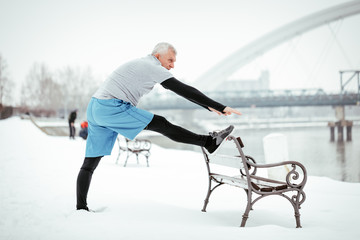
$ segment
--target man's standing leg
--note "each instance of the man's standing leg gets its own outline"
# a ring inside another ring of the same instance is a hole
[[[87,110],[88,130],[88,135],[86,145],[85,159],[78,175],[76,186],[77,196],[77,201],[76,208],[79,209],[89,210],[87,204],[87,197],[93,173],[104,155],[110,155],[118,134],[118,133],[110,129],[110,125],[106,121],[110,116],[114,116],[120,108],[115,104],[113,99],[103,100],[92,98],[89,103]],[[97,120],[96,122],[93,116],[97,116]],[[115,125],[119,122],[115,119]],[[98,104],[99,101],[102,104]]]
[[[92,177],[92,175],[94,171],[98,165],[102,157],[102,156],[98,157],[86,157],[82,166],[79,172],[77,180],[77,189],[76,187],[77,195],[77,210],[83,209],[88,211],[89,210],[87,206],[87,196],[90,184]]]

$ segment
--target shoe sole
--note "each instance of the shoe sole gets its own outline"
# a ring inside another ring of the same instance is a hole
[[[228,137],[232,132],[234,130],[234,126],[230,125],[232,126],[232,128],[223,140],[216,149],[213,153],[211,153],[207,152],[211,155],[215,155],[216,153],[220,148],[222,144],[226,141]]]

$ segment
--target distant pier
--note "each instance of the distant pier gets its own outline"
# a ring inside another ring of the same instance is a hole
[[[339,142],[343,142],[344,140],[344,128],[346,128],[346,141],[352,141],[352,131],[353,121],[340,120],[342,121],[332,122],[328,122],[328,126],[330,127],[330,141],[334,142],[335,140],[335,128],[337,128],[337,141]]]

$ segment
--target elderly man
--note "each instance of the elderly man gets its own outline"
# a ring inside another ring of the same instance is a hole
[[[118,134],[125,136],[126,138],[134,139],[143,129],[158,132],[175,141],[184,143],[197,145],[205,148],[210,153],[214,153],[223,141],[233,130],[233,125],[219,132],[212,132],[208,135],[200,135],[192,132],[168,122],[164,117],[156,115],[136,107],[139,100],[142,96],[152,90],[155,84],[160,83],[164,88],[168,89],[185,98],[203,107],[220,115],[241,114],[239,111],[223,105],[209,98],[196,89],[179,81],[168,71],[174,67],[177,52],[171,44],[165,43],[158,43],[151,54],[143,58],[134,60],[124,64],[117,68],[107,79],[93,96],[87,108],[88,134],[85,158],[77,179],[77,209],[90,211],[87,206],[87,196],[93,172],[104,155],[110,155]]]

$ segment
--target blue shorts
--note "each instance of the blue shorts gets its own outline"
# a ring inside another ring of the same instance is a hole
[[[87,110],[88,130],[88,136],[86,144],[86,150],[85,157],[95,157],[107,155],[110,155],[118,134],[120,134],[129,139],[133,139],[150,123],[153,118],[154,114],[144,110],[136,108],[129,103],[118,99],[102,99],[92,98],[89,103]]]

